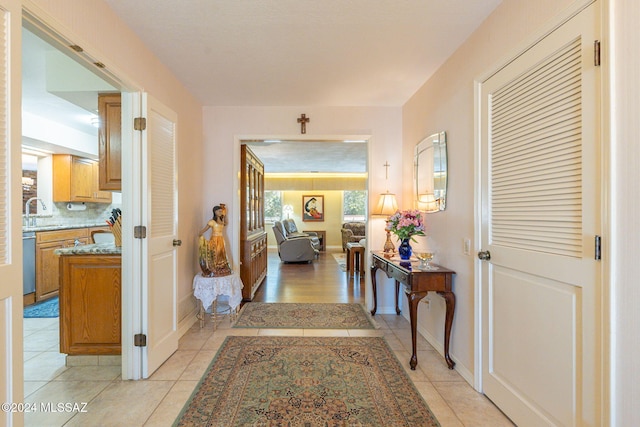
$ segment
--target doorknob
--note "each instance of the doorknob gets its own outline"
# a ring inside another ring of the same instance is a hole
[[[182,244],[182,241],[178,239],[174,239],[173,241],[173,245],[174,247],[179,246],[183,245]]]
[[[491,259],[491,255],[489,251],[481,251],[477,253],[479,259],[482,260],[487,261]]]

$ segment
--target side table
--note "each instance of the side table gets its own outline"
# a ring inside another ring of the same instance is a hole
[[[312,232],[316,233],[320,243],[320,246],[319,251],[325,251],[326,246],[326,230],[304,230],[303,233],[306,232]]]
[[[214,322],[214,330],[218,320],[219,310],[217,306],[218,296],[228,296],[229,302],[228,314],[235,316],[238,307],[242,300],[242,292],[243,284],[238,273],[233,272],[231,275],[221,276],[206,277],[199,273],[195,276],[193,282],[194,296],[199,302],[199,311],[197,317],[199,319],[201,329],[204,325],[204,321],[205,311],[208,307],[212,307],[212,318]]]
[[[365,273],[364,272],[364,246],[358,243],[350,243],[352,242],[346,244],[347,262],[347,270],[349,273],[349,275],[353,275],[356,270],[361,274]]]

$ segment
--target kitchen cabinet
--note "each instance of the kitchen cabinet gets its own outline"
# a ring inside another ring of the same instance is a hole
[[[44,300],[58,295],[59,287],[59,261],[58,256],[53,253],[56,249],[89,243],[89,232],[87,228],[81,228],[79,229],[73,229],[50,231],[36,232],[36,287],[35,296],[36,302]]]
[[[121,355],[121,254],[71,254],[59,256],[61,286],[60,291],[60,352],[69,355]]]
[[[99,135],[99,190],[121,191],[121,94],[107,93],[109,94],[99,94],[98,99],[98,112],[100,120]]]
[[[98,189],[99,171],[99,164],[93,160],[76,156],[64,154],[55,154],[53,157],[53,202],[82,202],[105,203],[111,203],[111,193],[107,191],[102,191]]]

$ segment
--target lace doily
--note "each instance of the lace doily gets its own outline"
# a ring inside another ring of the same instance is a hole
[[[203,309],[208,309],[219,295],[229,296],[229,305],[233,311],[238,306],[242,300],[242,292],[243,284],[238,274],[234,272],[230,275],[218,277],[204,277],[199,272],[194,278],[193,282],[194,296],[203,303]]]

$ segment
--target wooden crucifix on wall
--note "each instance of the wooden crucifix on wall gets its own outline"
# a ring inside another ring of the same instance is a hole
[[[310,122],[310,119],[306,117],[306,114],[301,114],[301,117],[297,118],[297,122],[300,123],[301,127],[301,134],[306,134],[306,123]]]

